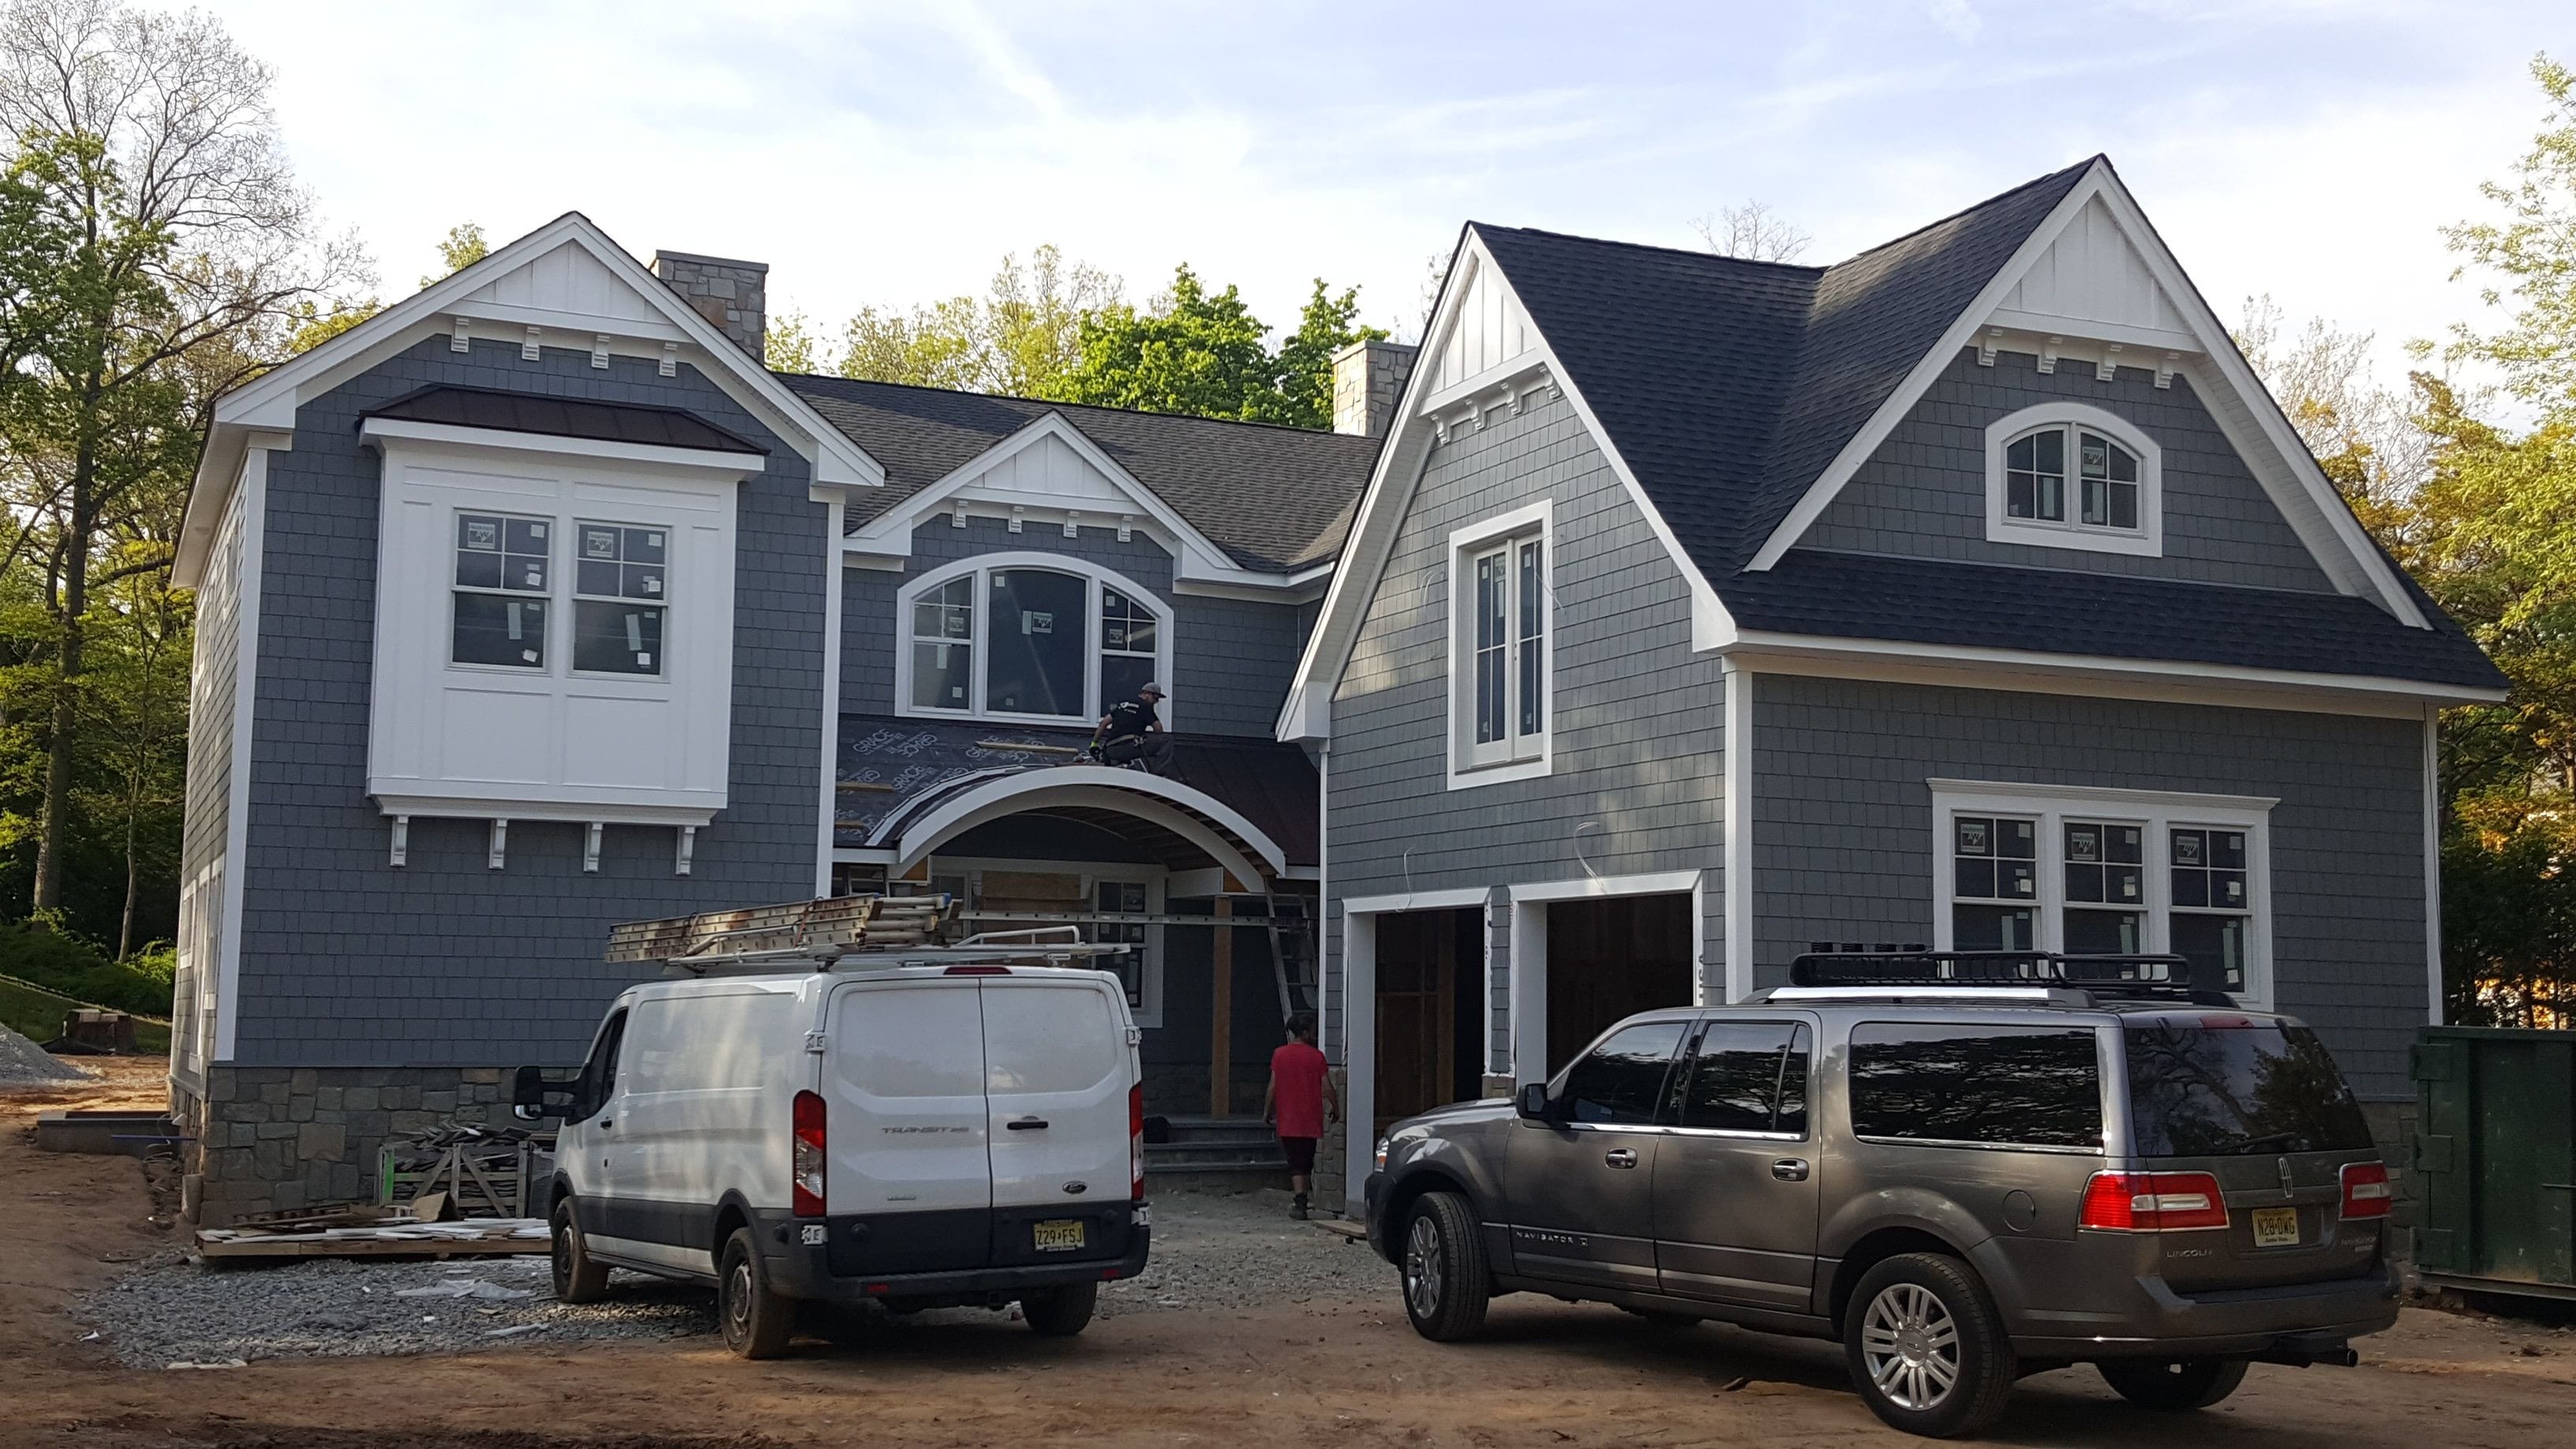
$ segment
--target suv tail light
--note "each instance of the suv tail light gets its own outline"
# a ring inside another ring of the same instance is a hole
[[[2197,1172],[2167,1173],[2131,1173],[2101,1172],[2088,1179],[2079,1216],[2080,1228],[2113,1231],[2162,1231],[2223,1228],[2230,1222],[2219,1184],[2212,1174]]]
[[[1145,1170],[1144,1109],[1141,1083],[1131,1086],[1129,1105],[1131,1183],[1131,1201],[1142,1202],[1145,1198]]]
[[[793,1100],[792,1211],[797,1218],[818,1218],[826,1215],[826,1108],[824,1099],[812,1091],[799,1092]]]
[[[2389,1214],[2393,1205],[2393,1189],[2385,1163],[2373,1161],[2345,1164],[2341,1170],[2341,1217],[2346,1220],[2383,1218]]]

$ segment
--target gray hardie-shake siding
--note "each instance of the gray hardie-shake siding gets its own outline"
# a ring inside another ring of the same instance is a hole
[[[1815,940],[1932,940],[1934,823],[1927,779],[1939,778],[2277,797],[2270,820],[2275,1005],[2316,1025],[2360,1094],[2391,1098],[2408,1093],[2407,1048],[2427,1006],[2420,721],[1764,675],[1754,679],[1753,857],[1758,982],[1781,983],[1788,960]]]
[[[241,955],[237,1063],[246,1066],[474,1066],[578,1060],[608,999],[633,976],[598,959],[612,922],[806,895],[813,884],[824,690],[822,660],[827,511],[810,500],[807,463],[692,368],[661,380],[652,362],[619,357],[595,371],[585,350],[545,350],[539,362],[521,362],[515,344],[478,341],[462,356],[440,337],[408,350],[300,410],[293,451],[269,455],[247,853]],[[510,829],[505,870],[488,869],[486,821],[414,819],[405,867],[390,866],[388,824],[366,792],[381,464],[356,436],[360,412],[429,384],[464,385],[689,409],[769,450],[769,470],[740,486],[729,804],[697,837],[692,875],[675,876],[672,828],[609,825],[597,874],[582,871],[582,825],[519,822]]]
[[[1712,959],[1720,949],[1722,678],[1718,660],[1691,655],[1688,586],[1568,402],[1556,395],[1451,434],[1432,454],[1333,699],[1328,783],[1329,892],[1336,898],[1690,869],[1705,870],[1703,935]],[[1553,772],[1548,777],[1447,790],[1448,538],[1453,530],[1543,499],[1552,500]],[[1328,1029],[1340,1043],[1339,921],[1328,930]],[[1495,1063],[1506,1059],[1508,971],[1492,972]],[[1714,982],[1720,973],[1714,958],[1701,969]]]
[[[1031,526],[1013,535],[1000,520],[971,519],[960,529],[944,513],[914,528],[914,554],[901,571],[852,565],[844,578],[842,709],[880,714],[895,708],[896,651],[904,646],[906,623],[896,617],[896,602],[904,585],[926,573],[965,557],[1007,552],[1057,553],[1115,570],[1152,594],[1173,616],[1172,664],[1166,715],[1181,732],[1269,738],[1303,639],[1296,606],[1175,594],[1171,553],[1140,532],[1121,544],[1112,528],[1086,527],[1069,540],[1054,526]]]
[[[2123,366],[2111,383],[2098,381],[2091,363],[2068,362],[2043,375],[2033,355],[2000,351],[1993,367],[1978,366],[1973,350],[1963,350],[1800,540],[1801,547],[2186,579],[2254,587],[2331,591],[2333,586],[2245,466],[2194,392],[2186,373],[2157,390],[2151,370]],[[1990,542],[1986,539],[1985,430],[1995,419],[2052,400],[2091,404],[2126,420],[2156,442],[2163,456],[2164,548],[2160,558]]]

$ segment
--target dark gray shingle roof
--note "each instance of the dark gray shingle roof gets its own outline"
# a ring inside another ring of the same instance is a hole
[[[1285,570],[1330,560],[1337,553],[1376,455],[1379,440],[1335,433],[798,374],[779,374],[780,380],[886,467],[886,485],[852,500],[852,525],[892,507],[1048,413],[1057,413],[1246,569]]]
[[[688,412],[677,409],[600,402],[460,386],[435,386],[419,389],[368,411],[364,416],[591,440],[743,453],[766,453],[765,449]]]

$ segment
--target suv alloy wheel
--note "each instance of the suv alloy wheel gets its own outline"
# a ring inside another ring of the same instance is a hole
[[[2017,1375],[2015,1357],[1986,1291],[1965,1264],[1946,1256],[1919,1252],[1891,1257],[1870,1268],[1852,1295],[1844,1322],[1847,1358],[1860,1395],[1876,1415],[1896,1428],[1931,1437],[1949,1437],[1982,1429],[2000,1415]]]
[[[1475,1217],[1462,1195],[1437,1190],[1423,1195],[1413,1206],[1404,1234],[1401,1264],[1403,1296],[1409,1321],[1422,1336],[1438,1342],[1470,1337],[1482,1326],[1490,1296],[1490,1277]]]

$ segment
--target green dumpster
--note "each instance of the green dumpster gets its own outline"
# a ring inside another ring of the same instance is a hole
[[[2419,1112],[2415,1158],[2420,1207],[2415,1239],[2416,1266],[2424,1283],[2470,1290],[2576,1299],[2576,1032],[2433,1027],[2424,1029],[2413,1050],[2412,1073],[2417,1084]]]

